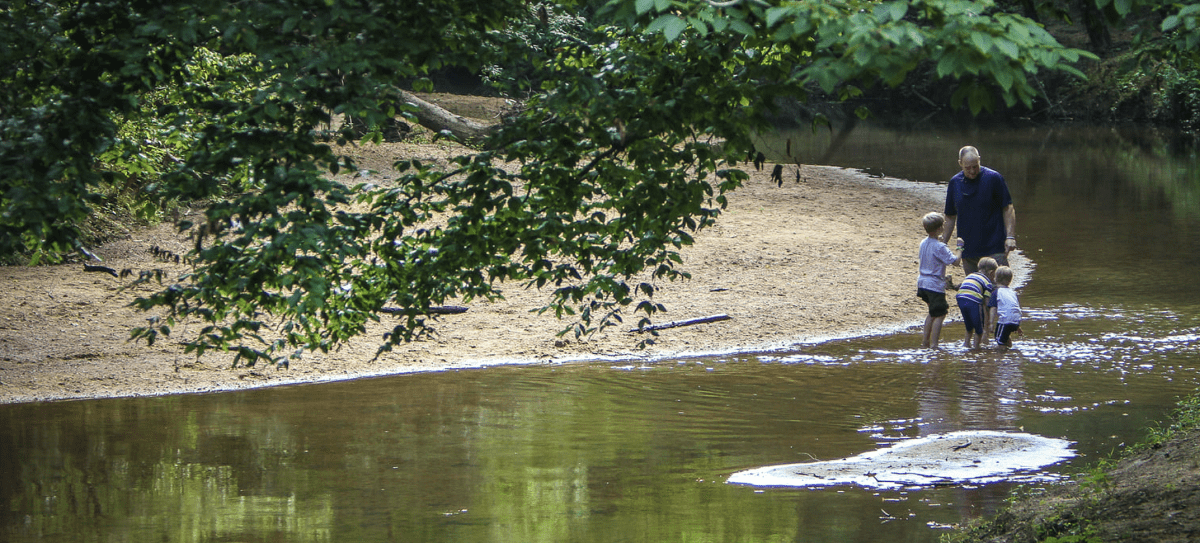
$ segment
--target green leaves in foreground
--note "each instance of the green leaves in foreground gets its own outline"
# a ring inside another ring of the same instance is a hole
[[[664,308],[650,301],[658,281],[686,278],[679,250],[692,243],[694,233],[712,224],[725,204],[724,195],[747,177],[724,160],[726,151],[745,155],[747,127],[755,125],[753,108],[742,104],[758,78],[736,76],[746,65],[726,62],[730,47],[702,42],[668,44],[657,37],[614,30],[607,35],[617,46],[593,47],[577,43],[561,46],[555,63],[541,66],[538,78],[560,83],[532,98],[522,112],[496,131],[483,150],[462,155],[442,169],[414,159],[397,162],[398,178],[377,187],[350,187],[328,180],[308,162],[290,157],[249,167],[260,188],[208,208],[205,225],[196,229],[195,272],[160,293],[138,302],[144,308],[164,307],[169,313],[158,326],[135,330],[135,337],[151,340],[170,326],[197,318],[207,323],[187,347],[198,352],[235,347],[243,360],[275,359],[298,348],[325,351],[363,332],[385,305],[402,309],[382,348],[429,334],[426,317],[431,305],[499,298],[498,283],[509,282],[550,291],[545,311],[577,320],[568,333],[582,336],[622,321],[621,310],[631,305],[647,318]],[[319,157],[324,148],[295,141],[288,145]],[[756,72],[764,78],[785,75],[779,66]]]

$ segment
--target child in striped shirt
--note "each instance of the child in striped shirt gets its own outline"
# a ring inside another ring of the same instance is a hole
[[[990,313],[987,309],[987,300],[993,293],[995,288],[992,282],[998,264],[992,257],[983,257],[978,262],[978,270],[965,278],[960,286],[956,297],[956,301],[962,315],[966,330],[964,347],[968,349],[982,349],[983,332],[987,327]]]

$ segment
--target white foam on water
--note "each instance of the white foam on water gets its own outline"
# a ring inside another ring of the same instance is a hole
[[[889,489],[941,485],[980,484],[1003,481],[1037,481],[1058,479],[1053,475],[1038,470],[1074,456],[1069,441],[1023,433],[991,431],[962,431],[907,440],[887,447],[840,460],[769,466],[733,473],[726,482],[733,484],[780,487],[821,487],[839,485],[854,485],[876,489]]]

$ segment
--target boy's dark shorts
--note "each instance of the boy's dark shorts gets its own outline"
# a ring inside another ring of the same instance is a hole
[[[917,292],[917,296],[926,302],[929,308],[929,315],[932,317],[942,317],[948,315],[949,306],[944,292],[937,292],[926,289],[919,288]]]
[[[1020,330],[1020,324],[1001,324],[997,323],[995,330],[995,337],[998,344],[1010,347],[1012,347],[1011,334]]]

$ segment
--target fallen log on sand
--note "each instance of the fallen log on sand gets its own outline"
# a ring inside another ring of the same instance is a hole
[[[669,322],[662,324],[636,328],[630,330],[630,333],[636,333],[660,330],[678,327],[730,320],[730,316],[723,314],[706,317]]]
[[[435,315],[456,314],[465,313],[469,308],[461,306],[434,306],[429,308],[425,314]],[[388,307],[384,307],[379,310],[387,314],[393,314],[402,315],[411,313],[418,314],[417,310],[410,308]]]

